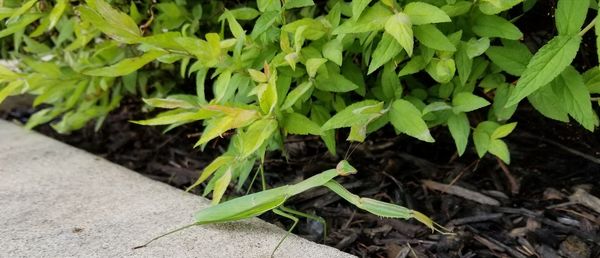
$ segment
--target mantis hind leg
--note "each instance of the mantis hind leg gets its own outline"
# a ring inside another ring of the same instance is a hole
[[[310,214],[305,213],[295,210],[286,207],[282,205],[279,208],[283,211],[292,214],[310,219],[318,222],[322,224],[323,226],[323,240],[325,240],[327,236],[327,224],[325,220],[322,217]]]
[[[281,210],[278,208],[276,209],[271,210],[276,214],[289,219],[293,221],[293,224],[287,232],[285,236],[280,240],[275,248],[271,254],[271,257],[273,257],[275,253],[280,246],[283,242],[290,234],[291,232],[295,227],[298,224],[299,220],[298,218]]]

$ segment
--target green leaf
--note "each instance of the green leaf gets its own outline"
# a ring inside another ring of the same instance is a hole
[[[139,57],[125,59],[113,65],[106,67],[97,68],[85,71],[83,71],[84,74],[92,76],[117,77],[129,74],[141,68],[145,65],[149,63],[168,53],[167,52],[161,51],[157,51],[153,50],[146,53]]]
[[[452,100],[453,110],[455,113],[466,112],[470,112],[482,108],[491,104],[485,99],[468,92],[462,92],[457,94],[456,94]]]
[[[215,205],[219,203],[228,187],[232,177],[232,170],[231,165],[226,171],[215,183],[213,193],[213,197],[211,203],[211,205]]]
[[[488,151],[499,158],[507,164],[510,164],[510,156],[508,148],[505,142],[501,140],[497,139],[492,139],[489,143],[488,147]]]
[[[142,33],[133,19],[126,14],[119,11],[111,7],[111,5],[102,0],[87,0],[88,6],[80,6],[79,11],[83,20],[91,22],[95,27],[115,40],[127,43],[136,43],[141,37]]]
[[[365,8],[368,6],[371,1],[372,0],[352,0],[351,7],[352,5],[352,18],[353,20],[357,20],[360,16]]]
[[[402,94],[403,89],[398,78],[395,73],[395,67],[393,63],[389,63],[384,66],[383,72],[381,74],[381,78],[382,90],[387,100],[399,98]]]
[[[195,183],[186,189],[186,191],[189,191],[194,188],[198,186],[211,176],[212,174],[220,168],[231,163],[236,159],[232,156],[227,155],[223,155],[216,158],[208,165],[204,168],[200,176]]]
[[[312,89],[313,83],[309,81],[306,81],[301,84],[295,88],[295,89],[288,93],[287,97],[286,98],[281,107],[282,111],[283,110],[290,108],[296,103]]]
[[[579,33],[580,30],[585,21],[590,3],[587,1],[559,0],[556,8],[555,17],[556,25],[559,35],[573,35]]]
[[[306,61],[306,65],[307,75],[308,73],[309,77],[314,78],[316,74],[319,67],[327,62],[327,59],[323,58],[311,58]]]
[[[415,25],[429,24],[434,23],[438,23],[451,22],[450,17],[443,11],[437,7],[426,3],[420,2],[412,2],[407,4],[404,8],[403,12],[410,17],[410,21]]]
[[[328,121],[330,117],[329,111],[321,105],[312,105],[311,110],[311,120],[321,125]],[[336,145],[335,130],[329,130],[327,131],[323,131],[323,135],[321,137],[326,146],[330,153],[336,155]]]
[[[281,7],[281,5],[280,0],[257,0],[257,4],[258,8],[261,12],[276,11],[280,11]]]
[[[428,142],[433,142],[435,141],[432,137],[426,124],[422,117],[421,113],[413,104],[408,101],[402,99],[398,99],[393,102],[390,109],[389,113],[389,117],[390,121],[394,127],[399,131],[423,141]]]
[[[460,82],[463,86],[464,85],[466,84],[470,76],[472,70],[473,64],[473,59],[468,56],[467,50],[467,46],[468,45],[463,42],[462,41],[455,55],[455,57],[456,69],[458,73]]]
[[[505,19],[499,16],[493,15],[479,15],[475,20],[472,29],[474,33],[481,37],[495,38],[495,37],[508,39],[513,40],[520,40],[523,36],[522,32],[513,24]]]
[[[143,99],[144,102],[149,105],[153,107],[165,108],[170,109],[179,108],[188,109],[195,108],[198,106],[193,105],[189,102],[183,99],[173,98],[151,98],[149,99]]]
[[[382,37],[371,57],[371,61],[368,70],[368,75],[375,71],[380,67],[391,60],[399,54],[401,53],[402,47],[391,35],[387,33],[383,33]]]
[[[429,61],[426,61],[424,57],[419,55],[420,56],[415,56],[410,59],[399,72],[398,75],[400,77],[416,73],[422,70],[427,66]]]
[[[284,5],[284,9],[288,9],[312,6],[316,4],[312,1],[314,0],[287,0]]]
[[[549,83],[561,73],[574,59],[578,51],[581,41],[581,37],[577,36],[556,36],[538,51],[534,56],[523,73],[512,93],[507,104],[509,106],[517,104],[518,102],[543,86]]]
[[[511,107],[506,107],[506,103],[508,99],[510,91],[508,84],[504,83],[496,88],[492,109],[497,121],[504,121],[510,119],[516,110],[518,105],[509,106]]]
[[[257,19],[255,23],[252,31],[250,35],[254,39],[258,38],[258,37],[266,31],[276,22],[279,17],[279,12],[277,11],[268,11],[270,12],[265,12]]]
[[[347,107],[330,118],[321,128],[324,131],[344,127],[350,127],[354,125],[366,125],[371,121],[382,115],[383,106],[383,102],[372,100],[365,100],[363,101],[357,102]]]
[[[569,122],[568,113],[563,105],[559,105],[556,103],[561,103],[561,101],[555,93],[550,85],[546,85],[531,94],[527,98],[528,100],[535,109],[543,115],[547,117],[558,121],[565,122]],[[513,105],[512,107],[516,108],[518,105]]]
[[[433,58],[429,64],[426,68],[426,72],[436,81],[443,84],[451,81],[455,74],[456,70],[456,66],[454,60],[445,58],[443,59]]]
[[[516,76],[520,76],[525,71],[528,64],[533,56],[529,50],[526,45],[518,42],[513,42],[506,44],[502,47],[498,46],[493,46],[486,50],[486,54],[491,61],[503,70],[509,74]]]
[[[583,78],[571,65],[563,71],[561,75],[552,82],[552,88],[561,101],[559,102],[564,105],[567,112],[586,129],[593,132],[599,123],[598,118],[593,109],[591,103],[590,94],[584,83]]]
[[[284,115],[283,127],[287,132],[291,134],[304,135],[322,135],[321,127],[319,125],[303,115],[298,113],[290,113]]]
[[[343,57],[342,53],[343,49],[343,46],[341,41],[342,37],[339,37],[334,40],[332,40],[326,43],[323,47],[323,56],[328,59],[340,66],[342,65]]]
[[[17,19],[28,11],[39,1],[37,0],[29,0],[21,5],[18,9],[13,10],[11,15],[9,18],[6,22],[7,26],[8,25],[15,22]]]
[[[272,135],[278,128],[278,124],[276,120],[267,118],[256,121],[257,122],[252,123],[239,137],[241,142],[240,155],[241,158],[246,158],[251,155],[259,149]]]
[[[591,94],[600,94],[600,68],[597,66],[591,68],[583,74],[583,79],[584,77],[585,84]],[[0,70],[0,75],[2,75],[2,73]]]
[[[354,83],[346,78],[342,75],[337,73],[332,73],[327,77],[319,75],[317,76],[315,84],[317,89],[325,91],[334,92],[347,92],[352,91],[360,87]]]
[[[8,85],[1,89],[0,90],[0,103],[1,103],[9,96],[15,94],[20,91],[21,87],[22,86],[24,81],[20,80],[17,80],[10,82]]]
[[[409,56],[412,56],[414,44],[412,25],[410,18],[406,14],[399,12],[389,18],[385,24],[385,31],[391,35],[405,50]]]
[[[229,11],[233,16],[236,20],[253,20],[257,18],[260,14],[260,12],[253,8],[247,7],[240,7],[242,8],[237,8]],[[223,17],[223,16],[218,19],[220,20],[226,17]]]
[[[503,11],[510,9],[516,5],[524,1],[522,0],[481,0],[479,3],[479,9],[480,9],[482,13],[490,15],[497,14]]]
[[[191,111],[181,110],[177,110],[167,111],[160,114],[153,118],[145,120],[131,121],[131,122],[142,125],[162,125],[179,124],[183,124],[206,119],[213,117],[215,113],[208,110],[203,109],[195,111]]]
[[[378,31],[383,29],[386,23],[393,14],[393,12],[386,6],[380,3],[378,3],[370,7],[368,7],[360,17],[358,20],[350,19],[345,22],[341,25],[334,29],[332,33],[333,35],[353,33],[360,33],[374,31]]]
[[[455,52],[456,48],[452,42],[434,25],[426,24],[427,25],[414,26],[414,35],[417,39],[420,42],[424,45],[430,48],[437,50]]]
[[[490,136],[491,139],[498,139],[503,138],[507,136],[516,128],[517,124],[516,122],[512,122],[514,123],[505,124],[498,127],[494,130]]]
[[[4,29],[0,31],[0,38],[2,38],[13,34],[18,32],[22,30],[27,26],[37,20],[43,15],[41,14],[25,14],[17,21],[9,25]]]
[[[473,38],[472,38],[467,42],[466,47],[466,51],[469,58],[474,58],[481,55],[486,52],[486,51],[490,46],[490,42],[489,38],[484,38],[477,39]]]
[[[468,118],[466,114],[462,112],[457,114],[452,114],[448,119],[448,127],[452,137],[453,137],[459,156],[463,155],[466,149],[468,143],[468,139],[470,131],[470,126]]]

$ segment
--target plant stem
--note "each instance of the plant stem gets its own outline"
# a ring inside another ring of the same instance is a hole
[[[595,26],[596,21],[598,18],[598,16],[594,18],[585,28],[580,31],[578,35],[581,36],[582,36],[586,33],[592,28]]]

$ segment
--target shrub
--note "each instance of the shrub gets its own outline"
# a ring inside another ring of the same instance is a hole
[[[396,132],[427,142],[435,142],[429,128],[448,127],[460,156],[465,152],[471,135],[478,155],[493,154],[509,164],[509,150],[503,139],[515,129],[516,123],[510,121],[519,103],[526,99],[543,116],[566,123],[572,118],[591,132],[598,124],[590,94],[600,94],[600,71],[596,66],[582,73],[571,65],[580,48],[583,35],[594,27],[598,34],[600,18],[584,24],[589,13],[596,16],[597,1],[559,0],[556,10],[556,35],[538,50],[522,43],[523,33],[512,22],[525,16],[536,0],[434,0],[406,1],[384,0],[323,1],[303,0],[211,1],[199,3],[183,0],[151,2],[89,0],[84,3],[58,0],[51,3],[31,1],[5,1],[0,13],[4,28],[0,30],[2,57],[19,60],[15,67],[0,66],[0,101],[9,95],[28,93],[36,95],[34,106],[44,106],[27,123],[30,128],[49,121],[58,132],[69,132],[96,118],[99,124],[127,93],[141,97],[149,107],[167,109],[153,118],[135,122],[144,125],[166,125],[166,130],[202,119],[205,128],[195,147],[201,147],[232,129],[236,132],[230,139],[228,150],[205,168],[193,187],[209,180],[204,194],[213,193],[213,202],[219,202],[231,180],[243,185],[257,160],[261,165],[267,151],[282,148],[283,140],[288,134],[320,136],[331,153],[336,153],[336,129],[349,128],[347,140],[363,142],[368,134],[391,124]]]

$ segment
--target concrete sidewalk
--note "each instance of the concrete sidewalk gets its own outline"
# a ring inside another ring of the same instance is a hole
[[[134,172],[82,151],[33,132],[29,132],[0,119],[0,257],[121,257],[125,256],[156,257],[268,257],[285,231],[257,219],[216,225],[196,226],[161,239],[144,248],[133,250],[131,249],[162,233],[193,222],[193,213],[209,204],[206,199],[186,193],[170,186],[144,177]],[[295,236],[290,236],[277,251],[275,257],[354,257],[336,249],[314,243]]]

